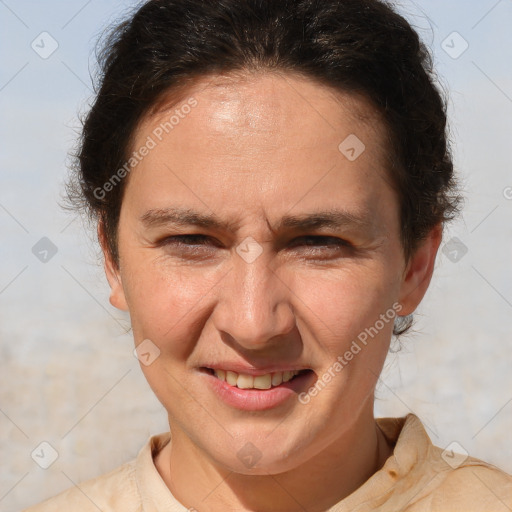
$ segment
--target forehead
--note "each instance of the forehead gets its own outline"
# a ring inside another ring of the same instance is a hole
[[[369,102],[355,95],[340,92],[303,77],[267,73],[243,76],[205,77],[180,95],[179,102],[171,100],[155,114],[146,117],[138,127],[131,150],[136,152],[151,139],[152,148],[130,173],[127,197],[140,211],[150,200],[152,208],[167,208],[171,203],[181,206],[198,206],[204,211],[212,210],[216,213],[231,208],[249,213],[259,208],[282,210],[297,207],[318,209],[318,202],[332,209],[341,202],[353,209],[372,209],[377,205],[374,195],[387,186],[385,130],[378,114]]]
[[[210,136],[218,134],[225,138],[234,136],[237,148],[250,141],[262,142],[261,137],[267,136],[267,144],[274,140],[274,147],[285,142],[306,145],[314,144],[316,140],[331,136],[335,142],[341,138],[350,123],[363,136],[372,138],[372,149],[378,145],[382,151],[386,149],[382,143],[385,138],[385,131],[379,112],[364,96],[354,93],[343,92],[300,75],[288,73],[255,72],[251,73],[240,72],[236,74],[206,76],[196,80],[191,86],[172,91],[160,98],[152,112],[144,118],[138,129],[138,135],[142,136],[149,131],[166,125],[174,113],[182,114],[180,110],[187,110],[180,117],[179,125],[198,123],[199,133]],[[177,133],[169,134],[177,128],[177,122],[171,130],[163,130],[170,140]],[[193,98],[198,105],[190,112],[187,105]],[[191,119],[184,124],[184,117]],[[246,136],[251,139],[239,139]]]

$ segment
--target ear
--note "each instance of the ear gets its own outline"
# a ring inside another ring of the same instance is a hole
[[[121,310],[125,311],[129,310],[125,296],[124,290],[118,265],[114,262],[107,243],[107,238],[104,227],[104,223],[100,220],[98,223],[97,231],[104,258],[104,268],[107,279],[111,289],[109,301],[115,307]]]
[[[429,233],[412,255],[406,267],[400,291],[400,298],[399,302],[404,308],[399,312],[402,317],[413,313],[423,298],[429,286],[432,276],[436,257],[442,238],[442,225],[438,223]]]

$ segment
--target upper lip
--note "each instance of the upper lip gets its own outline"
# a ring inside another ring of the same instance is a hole
[[[233,362],[225,362],[221,363],[216,363],[206,364],[201,368],[208,368],[214,370],[220,370],[231,371],[240,374],[240,373],[255,376],[259,376],[279,372],[294,371],[309,370],[310,368],[300,364],[290,365],[272,365],[261,368],[253,366],[248,366],[245,364]]]

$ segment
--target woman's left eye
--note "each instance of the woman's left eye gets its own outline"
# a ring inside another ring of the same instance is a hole
[[[314,245],[316,246],[320,245],[327,246],[333,246],[337,247],[342,246],[350,246],[349,242],[339,238],[330,236],[304,236],[296,239],[293,241],[300,240],[307,242],[301,245],[310,246]]]

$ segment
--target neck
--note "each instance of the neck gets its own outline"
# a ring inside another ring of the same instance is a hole
[[[199,450],[184,433],[173,431],[172,441],[154,460],[159,472],[175,498],[186,506],[205,512],[212,512],[220,510],[242,512],[269,510],[280,512],[325,511],[353,492],[382,467],[392,450],[372,416],[368,418],[361,418],[351,429],[321,452],[291,470],[282,473],[263,475],[248,475],[236,473],[214,463]]]

